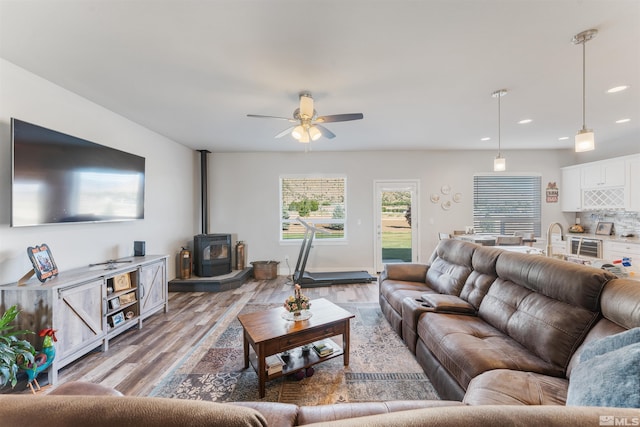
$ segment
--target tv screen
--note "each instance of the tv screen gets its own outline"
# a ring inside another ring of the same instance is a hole
[[[63,223],[136,220],[144,218],[145,158],[12,118],[11,122],[12,136],[12,198],[11,227]]]

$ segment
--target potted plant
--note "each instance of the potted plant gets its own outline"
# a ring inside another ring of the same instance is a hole
[[[15,326],[11,324],[20,312],[14,304],[5,312],[0,319],[0,389],[10,383],[13,388],[17,382],[16,376],[20,365],[27,363],[34,363],[34,358],[35,350],[31,343],[26,340],[17,339],[17,336],[33,332],[25,330],[14,331]]]

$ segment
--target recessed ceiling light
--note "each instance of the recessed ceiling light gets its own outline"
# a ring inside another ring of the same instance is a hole
[[[623,91],[627,89],[628,89],[629,86],[627,85],[620,85],[622,86],[617,86],[609,89],[608,88],[607,93],[615,93]]]
[[[566,136],[558,138],[558,140],[563,141],[563,140],[567,140],[570,138]]]
[[[532,119],[523,119],[518,122],[518,124],[527,124],[532,122]]]
[[[617,124],[626,123],[630,121],[630,119],[628,118],[624,118],[626,119],[621,119],[616,121]]]
[[[488,137],[485,137],[481,138],[481,141],[488,141],[492,138]]]

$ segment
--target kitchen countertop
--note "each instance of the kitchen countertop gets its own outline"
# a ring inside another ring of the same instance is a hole
[[[626,243],[640,244],[640,239],[638,236],[630,237],[623,237],[616,235],[606,236],[608,235],[599,235],[592,233],[571,233],[569,232],[565,234],[565,238],[574,237],[580,238],[581,237],[591,239],[599,239],[605,241],[612,241]]]

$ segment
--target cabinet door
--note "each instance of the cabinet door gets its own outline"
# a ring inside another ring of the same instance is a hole
[[[582,170],[582,188],[616,187],[617,186],[625,186],[625,169],[624,160],[607,160],[594,163],[583,167]]]
[[[603,175],[604,185],[609,187],[618,186],[624,186],[626,181],[625,164],[624,160],[616,160],[614,161],[605,161],[603,164]]]
[[[630,211],[640,212],[640,155],[627,160],[627,164],[629,181],[626,188],[625,201],[626,199],[625,208]]]
[[[139,293],[140,297],[140,316],[152,313],[156,311],[166,304],[168,293],[166,275],[166,259],[155,263],[141,266],[140,271]]]
[[[560,190],[561,191],[560,195],[562,211],[569,212],[578,212],[582,210],[581,172],[580,167],[562,168],[562,186]]]
[[[103,339],[105,331],[103,319],[104,299],[106,292],[103,278],[80,285],[67,288],[58,289],[57,308],[54,312],[56,334],[58,339],[56,357],[62,360],[77,353],[86,353],[95,347],[96,343]]]

